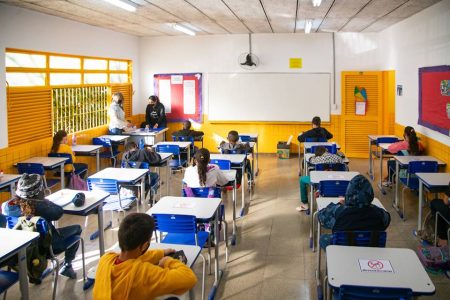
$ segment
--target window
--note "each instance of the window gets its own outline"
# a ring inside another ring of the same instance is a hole
[[[10,87],[11,86],[44,86],[45,84],[46,73],[20,73],[10,72],[6,74],[6,80]]]
[[[106,73],[91,73],[93,74],[86,73],[84,77],[84,83],[87,84],[106,84],[108,79],[106,78],[108,78]]]
[[[84,69],[87,70],[106,70],[107,68],[107,60],[91,59],[84,59]]]
[[[5,63],[6,67],[17,67],[38,68],[45,68],[46,66],[46,59],[45,55],[33,54],[24,53],[6,52],[6,56],[5,54],[6,59]]]
[[[50,68],[53,69],[81,69],[81,59],[79,58],[60,56],[52,56],[54,55],[50,56]]]
[[[57,85],[77,85],[81,84],[81,74],[79,73],[50,73],[50,85],[54,86]]]

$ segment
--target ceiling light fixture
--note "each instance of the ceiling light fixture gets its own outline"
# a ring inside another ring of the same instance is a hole
[[[196,35],[196,32],[193,30],[184,25],[176,23],[173,26],[174,29],[189,35],[194,36]]]
[[[305,19],[305,33],[308,34],[311,32],[312,25],[312,21],[311,19],[307,19],[306,21]]]
[[[135,12],[137,8],[134,4],[133,6],[134,3],[128,1],[122,0],[102,0],[130,12]]]
[[[314,7],[319,7],[321,4],[322,0],[312,0],[312,3]]]

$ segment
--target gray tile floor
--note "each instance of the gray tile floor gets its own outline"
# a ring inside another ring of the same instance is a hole
[[[247,214],[237,221],[238,231],[237,245],[231,248],[231,254],[215,299],[316,299],[317,295],[314,274],[316,263],[316,257],[309,247],[309,224],[306,215],[296,212],[295,208],[299,201],[299,193],[296,158],[285,160],[277,160],[274,155],[260,155],[260,174],[257,179],[256,189],[250,199],[246,193]],[[402,221],[390,206],[393,192],[389,189],[387,195],[383,195],[375,188],[376,196],[380,199],[391,214],[392,221],[388,231],[387,247],[405,247],[417,250],[418,242],[411,232],[417,225],[417,198],[414,194],[406,192],[407,200],[407,221]],[[80,280],[70,280],[60,277],[58,292],[58,299],[92,299],[92,289],[83,292],[82,286],[81,255],[80,250],[75,265]],[[86,251],[88,268],[95,265],[98,259],[98,241],[89,241],[88,237],[97,227],[96,215],[89,217],[84,233],[87,243]],[[450,299],[450,282],[445,276],[430,274],[437,290],[435,295],[426,299]],[[48,276],[40,286],[30,285],[31,299],[51,299],[52,277]],[[113,229],[105,231],[106,247],[112,247],[117,240],[117,229],[118,223],[116,214]],[[363,174],[367,172],[367,159],[351,159],[350,168]],[[172,195],[180,195],[181,174],[175,174],[170,183]],[[64,216],[59,226],[75,223],[84,224],[84,218],[68,216]],[[8,299],[19,299],[19,290],[17,285],[8,291]],[[220,265],[225,268],[224,247],[220,246]],[[199,278],[201,278],[201,264],[197,263],[194,269]],[[199,283],[195,288],[196,299],[200,299],[201,287]],[[207,276],[207,288],[211,287],[214,276]],[[226,203],[231,203],[231,192],[225,195]],[[231,205],[228,205],[227,218],[231,221]],[[150,207],[146,205],[140,211],[145,211]],[[240,193],[238,193],[238,207],[240,204]],[[380,174],[376,166],[376,175]],[[161,191],[165,194],[165,185]]]

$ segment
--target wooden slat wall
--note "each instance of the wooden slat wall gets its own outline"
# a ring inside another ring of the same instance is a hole
[[[124,101],[123,105],[126,117],[131,117],[132,115],[132,84],[126,83],[122,84],[117,84],[111,85],[111,94],[113,94],[117,92],[121,92],[122,93],[124,97]]]
[[[38,140],[52,136],[52,99],[51,88],[44,88],[35,87],[31,88],[7,88],[7,105],[8,127],[8,138],[9,146],[18,145],[24,143]]]

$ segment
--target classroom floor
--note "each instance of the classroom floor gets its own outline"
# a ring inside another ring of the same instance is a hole
[[[260,155],[260,173],[257,179],[256,187],[250,201],[247,193],[247,214],[237,221],[238,231],[237,245],[231,248],[231,255],[215,299],[317,299],[315,278],[316,256],[309,248],[309,217],[302,213],[298,213],[295,209],[299,202],[298,165],[296,157],[286,160],[277,160],[274,155]],[[419,244],[412,233],[417,225],[417,197],[407,191],[407,221],[402,221],[390,205],[394,190],[388,190],[387,195],[382,196],[375,184],[375,194],[391,214],[391,223],[388,229],[387,247],[406,247],[415,250]],[[92,288],[86,292],[82,290],[81,250],[74,265],[80,279],[70,280],[60,276],[57,299],[92,299]],[[94,266],[98,259],[98,240],[90,241],[88,236],[97,229],[96,215],[92,215],[84,232],[86,243],[87,268]],[[436,294],[425,299],[450,299],[450,280],[443,275],[430,275],[436,287]],[[48,276],[40,286],[30,285],[30,299],[51,299],[52,283],[52,276]],[[114,218],[113,229],[105,232],[106,249],[112,246],[117,242],[117,217]],[[368,167],[366,159],[351,159],[350,169],[366,175]],[[171,195],[180,195],[182,174],[172,175],[171,186]],[[84,225],[84,218],[65,215],[58,225],[62,226],[76,222]],[[19,299],[19,288],[16,284],[8,293],[7,299]],[[201,280],[201,263],[196,263],[194,270]],[[207,276],[207,294],[212,285],[214,276]],[[196,299],[200,299],[201,293],[200,281],[195,288]],[[224,247],[220,246],[221,266],[224,267]],[[231,205],[228,205],[227,218],[231,222]],[[225,195],[227,203],[231,203],[231,192]],[[374,175],[379,176],[379,171],[376,165]],[[145,205],[140,211],[147,211],[149,206]],[[240,205],[240,189],[238,195],[238,208]],[[167,188],[163,186],[162,191],[164,196]],[[105,218],[109,218],[109,214],[105,214]],[[137,211],[135,206],[131,211]]]

